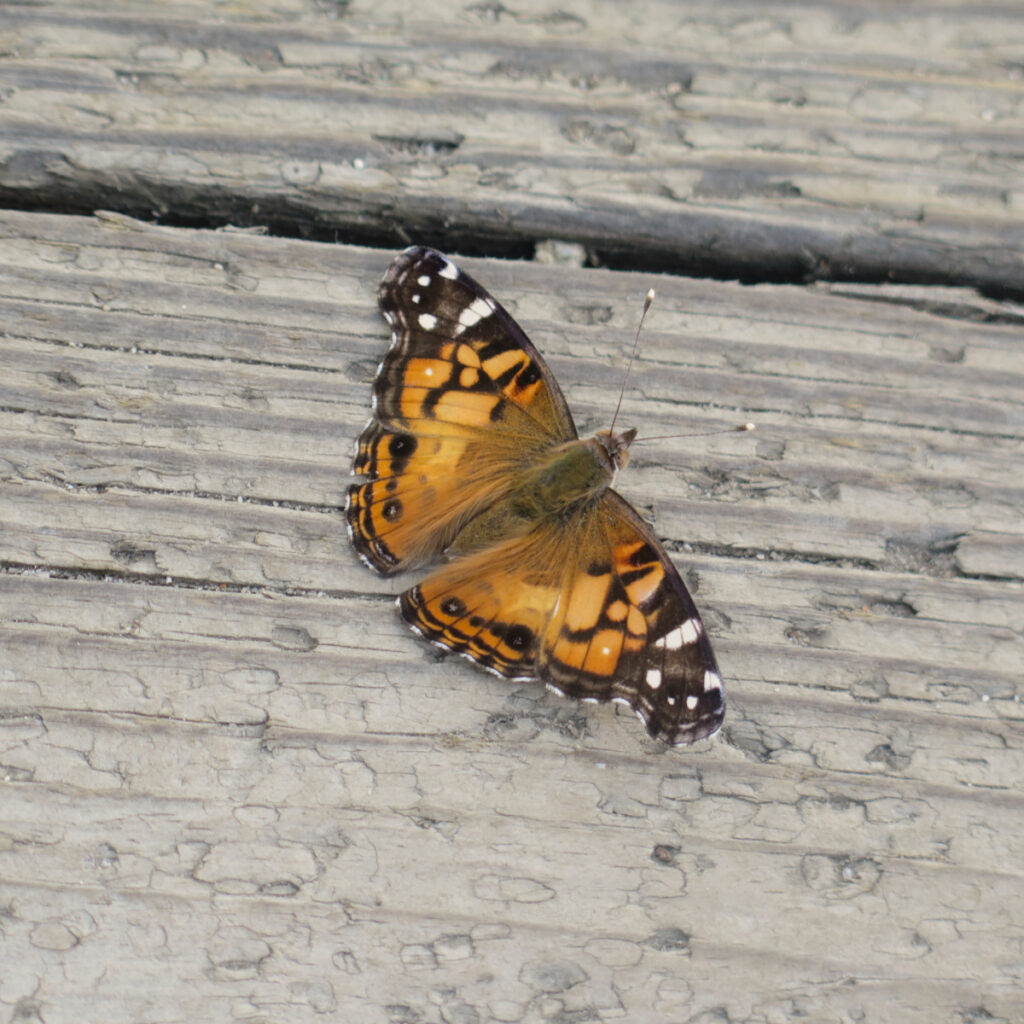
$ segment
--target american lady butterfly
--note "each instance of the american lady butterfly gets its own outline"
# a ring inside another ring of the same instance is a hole
[[[635,429],[580,439],[559,386],[526,334],[484,288],[437,251],[412,246],[395,259],[379,287],[379,305],[393,329],[393,341],[374,383],[374,416],[360,437],[353,472],[368,479],[349,488],[346,516],[353,545],[370,567],[388,575],[445,555],[445,564],[398,598],[402,615],[425,639],[468,656],[492,672],[514,679],[541,679],[557,692],[586,700],[623,702],[634,708],[652,736],[671,745],[689,743],[717,732],[725,715],[722,682],[702,620],[672,562],[639,514],[609,486],[627,461]]]

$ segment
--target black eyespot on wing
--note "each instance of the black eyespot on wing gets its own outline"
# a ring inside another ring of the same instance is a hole
[[[397,433],[390,438],[388,443],[389,453],[393,459],[408,459],[416,450],[418,442],[414,436],[406,433]]]
[[[508,628],[505,634],[505,642],[514,650],[528,650],[534,639],[534,632],[522,624],[517,624]]]

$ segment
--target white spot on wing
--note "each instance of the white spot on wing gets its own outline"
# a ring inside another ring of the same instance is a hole
[[[452,262],[447,259],[442,257],[443,261],[443,265],[440,271],[440,276],[449,280],[456,280],[459,274],[458,268]]]
[[[700,621],[695,618],[691,618],[655,642],[655,646],[672,650],[677,650],[686,645],[694,643],[702,633],[702,627]]]
[[[428,330],[433,330],[437,324],[437,318],[431,314],[425,313],[418,316],[418,322],[421,328]]]
[[[460,325],[466,328],[473,326],[481,320],[489,316],[493,311],[493,305],[485,299],[481,297],[477,297],[471,304],[462,310],[459,317],[459,321]]]
[[[417,284],[421,287],[427,288],[431,283],[431,279],[429,275],[424,274],[417,277]]]
[[[717,689],[721,689],[722,685],[721,677],[715,672],[707,670],[704,677],[704,688],[705,692]]]
[[[695,695],[689,695],[686,699],[686,705],[688,709],[692,711],[697,707],[699,702],[699,698]]]
[[[657,689],[661,685],[662,679],[662,673],[658,668],[647,669],[646,680],[648,686],[653,689]]]

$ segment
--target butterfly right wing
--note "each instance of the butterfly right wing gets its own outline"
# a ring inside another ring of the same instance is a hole
[[[538,661],[538,675],[565,695],[585,699],[622,701],[634,708],[652,736],[671,745],[687,744],[714,734],[721,727],[726,709],[722,679],[701,617],[675,566],[645,521],[619,493],[609,489],[586,515],[570,575],[546,629]]]
[[[379,304],[393,328],[393,342],[374,383],[374,418],[361,435],[353,471],[369,479],[349,488],[346,515],[353,544],[364,559],[379,572],[391,573],[424,561],[443,551],[469,519],[514,489],[523,466],[545,448],[577,436],[566,401],[541,356],[509,314],[479,284],[437,251],[415,246],[402,253],[390,267],[380,287]]]
[[[691,743],[714,733],[722,723],[725,707],[721,678],[701,619],[673,564],[638,514],[615,492],[607,490],[600,500],[571,517],[548,516],[527,534],[505,540],[487,550],[445,564],[399,598],[403,616],[425,639],[465,655],[500,675],[518,679],[539,678],[566,696],[598,701],[620,700],[634,708],[653,737],[672,745]]]

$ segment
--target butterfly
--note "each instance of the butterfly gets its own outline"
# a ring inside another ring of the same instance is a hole
[[[721,727],[725,708],[722,681],[701,617],[672,562],[642,517],[610,486],[627,461],[635,429],[580,438],[561,390],[537,349],[505,309],[479,284],[438,251],[414,245],[395,258],[379,288],[379,305],[393,329],[393,340],[373,384],[373,416],[359,438],[352,473],[366,479],[349,487],[346,514],[352,545],[369,566],[386,576],[444,558],[434,572],[399,596],[401,615],[425,638],[509,679],[539,679],[561,694],[585,700],[622,702],[634,708],[652,736],[668,744],[686,744],[711,735]]]

